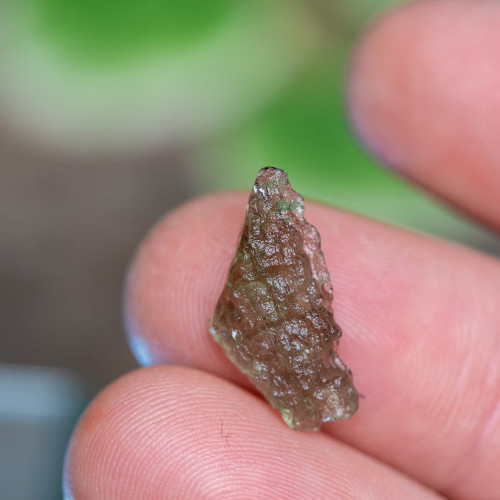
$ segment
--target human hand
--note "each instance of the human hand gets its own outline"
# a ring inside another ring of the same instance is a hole
[[[158,224],[143,243],[130,270],[125,301],[131,343],[141,362],[161,365],[132,372],[106,388],[90,405],[77,426],[68,451],[66,467],[66,497],[76,500],[189,498],[383,499],[438,498],[440,494],[456,499],[497,499],[500,485],[500,263],[480,253],[455,245],[413,234],[322,205],[306,204],[306,218],[318,228],[334,288],[336,319],[345,331],[339,351],[353,372],[356,385],[363,395],[358,413],[350,420],[324,424],[320,433],[292,431],[252,389],[245,377],[232,366],[207,332],[207,323],[223,284],[243,217],[246,194],[223,194],[198,199],[174,211]],[[443,0],[407,5],[376,24],[362,40],[354,60],[349,85],[349,107],[355,126],[370,149],[404,174],[494,227],[500,228],[500,99],[500,68],[497,63],[500,40],[500,3],[492,1]]]

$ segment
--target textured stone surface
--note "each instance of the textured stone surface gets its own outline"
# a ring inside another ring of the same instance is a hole
[[[303,198],[291,188],[286,173],[278,169],[268,167],[259,171],[249,202],[239,245],[224,287],[209,325],[210,332],[229,358],[263,394],[271,405],[279,410],[285,422],[292,428],[317,430],[322,422],[351,417],[358,408],[358,397],[349,368],[342,362],[335,351],[342,333],[333,318],[332,303],[333,296],[329,275],[320,246],[320,238],[316,228],[305,221]]]

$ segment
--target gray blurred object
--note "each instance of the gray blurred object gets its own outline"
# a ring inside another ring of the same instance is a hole
[[[77,417],[87,400],[87,394],[81,382],[72,372],[62,369],[0,365],[0,498],[7,500],[52,500],[61,497],[61,477],[64,455],[69,437]]]

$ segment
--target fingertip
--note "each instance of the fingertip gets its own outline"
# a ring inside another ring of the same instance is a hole
[[[171,364],[189,365],[212,371],[214,366],[219,367],[218,374],[235,377],[245,384],[246,380],[225,357],[208,332],[208,322],[220,292],[237,244],[237,240],[243,219],[246,195],[237,193],[228,193],[202,197],[183,205],[160,220],[141,244],[131,264],[128,274],[124,297],[124,321],[130,347],[140,365]]]
[[[399,37],[399,17],[404,16],[408,7],[397,6],[374,20],[368,26],[358,42],[352,55],[347,79],[346,92],[346,100],[348,115],[352,129],[365,147],[387,165],[393,167],[399,164],[398,158],[399,152],[392,150],[392,140],[393,129],[391,119],[393,113],[390,106],[396,106],[394,100],[399,98],[399,91],[395,93],[395,82],[398,66],[393,61],[400,58],[403,50],[402,44],[394,44],[393,41]]]
[[[347,86],[347,103],[352,126],[363,144],[385,164],[409,177],[458,206],[488,222],[499,223],[500,211],[496,202],[500,193],[499,184],[493,181],[497,175],[498,151],[497,131],[500,126],[500,101],[497,90],[500,80],[496,48],[500,43],[500,4],[488,0],[473,2],[465,0],[429,0],[402,5],[386,13],[373,23],[362,38],[353,56]]]
[[[64,495],[70,499],[113,499],[164,498],[165,493],[177,498],[180,492],[185,492],[200,480],[198,470],[189,465],[197,460],[201,441],[218,444],[217,433],[211,436],[201,430],[204,419],[211,419],[216,412],[224,415],[225,408],[220,403],[215,408],[215,400],[220,394],[219,380],[212,376],[180,367],[151,367],[137,370],[122,377],[105,388],[91,403],[79,420],[68,447],[64,470]],[[202,407],[206,414],[199,412]]]
[[[392,494],[399,498],[434,498],[432,492],[387,467],[320,433],[294,431],[288,428],[266,403],[227,381],[200,371],[177,367],[151,367],[128,374],[106,388],[91,404],[78,423],[67,452],[65,494],[67,499],[110,500],[177,498],[386,498]]]

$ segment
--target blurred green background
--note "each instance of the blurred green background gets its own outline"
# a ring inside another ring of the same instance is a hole
[[[0,463],[0,498],[52,498],[59,489],[60,466],[69,428],[88,397],[112,379],[136,366],[125,342],[121,320],[121,290],[126,267],[139,240],[162,214],[190,197],[214,190],[251,187],[257,170],[269,164],[287,170],[294,187],[305,196],[397,224],[464,242],[493,253],[500,253],[498,238],[462,219],[379,166],[361,147],[350,129],[344,105],[344,82],[353,46],[369,19],[399,2],[379,0],[340,2],[332,0],[257,0],[250,2],[183,0],[104,1],[94,0],[4,0],[0,5],[0,251],[1,344],[0,362],[11,368],[0,374],[0,396],[6,399],[7,390],[39,405],[32,397],[33,384],[18,371],[29,365],[64,368],[68,371],[29,373],[38,380],[47,380],[46,391],[57,391],[55,380],[73,380],[74,406],[56,402],[41,412],[13,400],[0,411],[0,450],[14,449],[12,426],[20,417],[35,434],[50,422],[61,432],[52,441],[54,449],[43,492],[37,479],[45,450],[27,443],[17,462]]]

